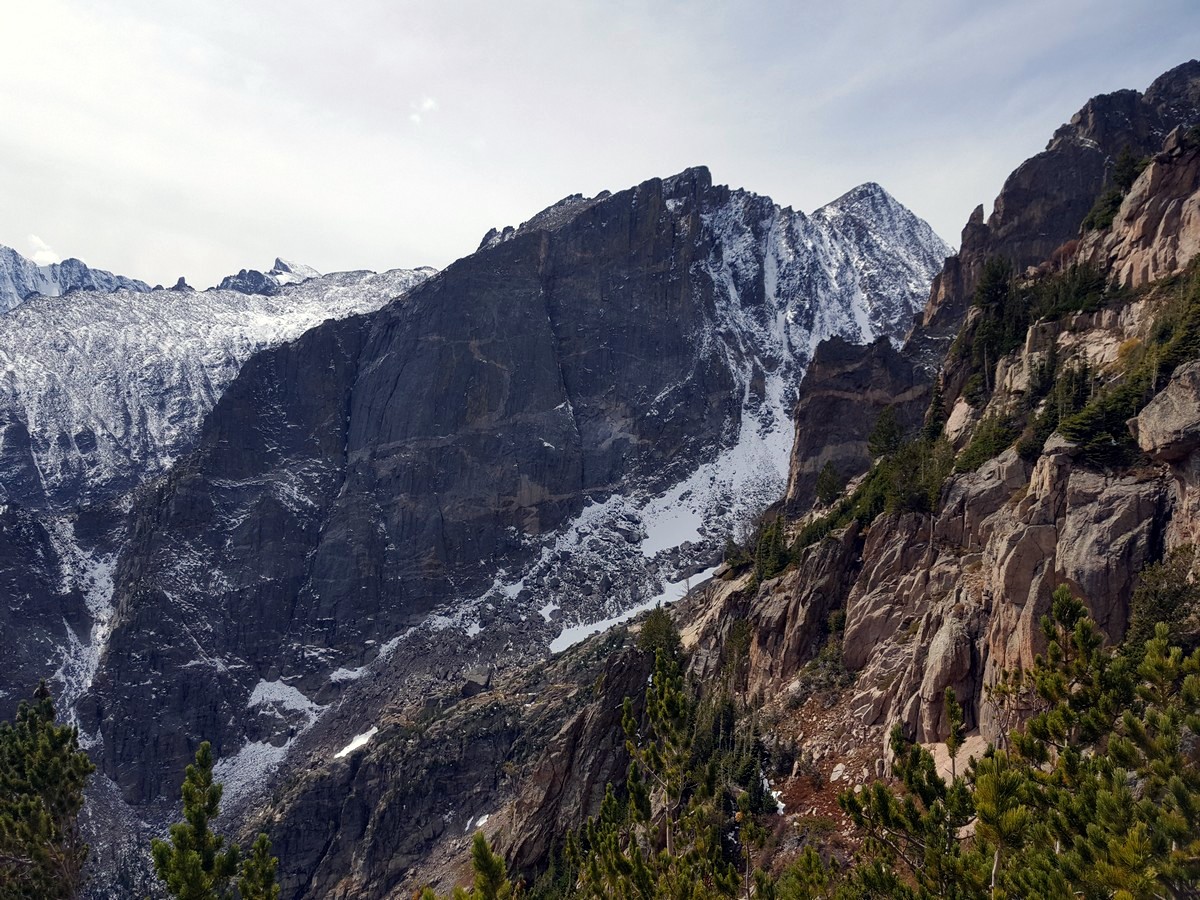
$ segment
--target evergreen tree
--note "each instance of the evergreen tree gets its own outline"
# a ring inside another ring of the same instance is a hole
[[[83,790],[94,766],[79,746],[76,728],[57,724],[54,706],[46,683],[42,680],[34,694],[33,703],[21,702],[14,722],[0,723],[0,898],[34,897],[63,898],[75,896],[82,884],[82,870],[89,850],[81,837],[77,821],[83,801]]]
[[[280,887],[277,882],[277,871],[278,859],[271,855],[271,842],[266,834],[259,833],[253,845],[250,855],[245,858],[242,863],[238,885],[240,900],[277,900],[280,893]]]
[[[872,457],[876,458],[890,455],[900,448],[903,438],[903,433],[893,406],[889,405],[884,408],[878,416],[868,439],[868,449]]]
[[[482,832],[477,831],[473,837],[471,855],[474,877],[474,889],[472,895],[473,900],[511,900],[514,894],[513,886],[507,877],[504,859],[492,851]]]
[[[832,460],[828,460],[818,474],[815,487],[817,501],[824,506],[828,506],[834,502],[842,492],[844,484],[835,467]]]
[[[223,787],[212,778],[214,761],[210,742],[204,741],[196,752],[194,764],[187,767],[182,789],[184,821],[171,826],[169,841],[155,839],[152,843],[152,854],[156,872],[171,895],[179,900],[227,900],[231,897],[230,882],[238,870],[239,850],[235,843],[225,849],[225,838],[212,832],[210,823],[218,816]]]

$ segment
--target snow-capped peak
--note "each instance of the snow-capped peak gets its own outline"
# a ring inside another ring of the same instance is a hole
[[[189,449],[204,417],[249,355],[293,338],[324,320],[373,311],[428,278],[435,270],[423,268],[383,272],[332,273],[267,293],[213,289],[194,293],[182,279],[174,289],[146,293],[79,291],[68,297],[42,297],[25,302],[0,318],[0,504],[12,499],[27,506],[67,506],[125,489],[167,469],[178,455]],[[296,265],[287,274],[307,270]]]
[[[295,283],[311,278],[320,278],[322,273],[314,268],[277,257],[273,267],[267,274],[274,276],[280,284]]]

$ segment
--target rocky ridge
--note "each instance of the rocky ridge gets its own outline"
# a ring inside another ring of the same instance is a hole
[[[18,306],[32,296],[56,297],[77,290],[109,292],[119,290],[146,292],[152,290],[146,283],[98,269],[91,268],[79,259],[70,258],[57,263],[40,265],[24,257],[12,248],[0,246],[0,316]]]

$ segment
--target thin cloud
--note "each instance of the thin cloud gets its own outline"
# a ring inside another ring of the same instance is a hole
[[[29,258],[38,265],[48,265],[62,262],[62,257],[40,237],[34,234],[29,234],[27,240],[30,249]]]

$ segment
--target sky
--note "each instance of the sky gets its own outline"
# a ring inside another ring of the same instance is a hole
[[[281,0],[0,0],[7,42],[0,59],[0,242],[44,263],[66,256],[152,283],[172,284],[180,275],[202,288],[241,268],[268,268],[277,255],[326,271],[444,265],[473,251],[489,227],[518,224],[567,194],[614,190],[704,164],[716,181],[770,196],[781,205],[810,211],[865,181],[877,181],[954,245],[973,207],[991,203],[1009,172],[1033,153],[1092,95],[1122,88],[1143,89],[1160,73],[1200,53],[1200,5],[1191,0],[994,0],[705,2],[606,0],[388,2]]]

